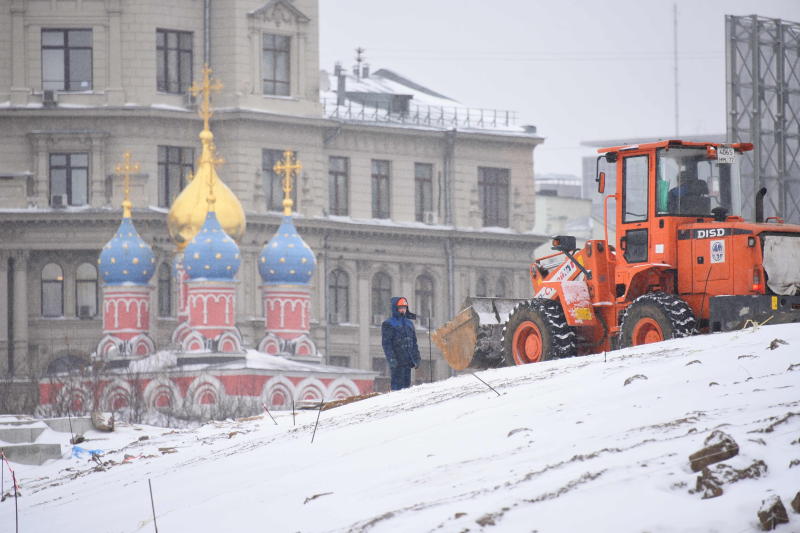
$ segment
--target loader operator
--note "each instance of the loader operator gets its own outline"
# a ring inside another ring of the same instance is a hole
[[[408,300],[403,297],[392,297],[391,302],[391,317],[382,323],[382,345],[390,370],[392,391],[410,387],[411,368],[417,368],[421,362],[414,325],[412,321],[417,316],[408,310]]]
[[[668,210],[670,214],[703,215],[708,214],[710,210],[710,199],[708,196],[708,184],[687,171],[683,169],[678,176],[678,186],[669,190],[668,201]]]

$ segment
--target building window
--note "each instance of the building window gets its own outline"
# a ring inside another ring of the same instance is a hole
[[[344,323],[349,321],[349,276],[343,270],[337,269],[330,272],[328,292],[328,313],[329,321],[334,324]]]
[[[97,270],[95,266],[89,263],[83,263],[78,267],[76,277],[76,317],[83,319],[89,319],[97,316],[98,300],[98,295]]]
[[[487,285],[485,277],[479,277],[476,283],[476,288],[475,295],[478,297],[487,297],[488,292],[487,291]]]
[[[162,317],[168,317],[172,315],[172,271],[170,265],[165,262],[160,265],[158,273],[158,315]]]
[[[390,218],[390,162],[385,160],[372,160],[372,217],[382,219]]]
[[[42,50],[42,90],[70,91],[92,91],[92,29],[43,29],[41,34]]]
[[[507,286],[506,282],[504,278],[498,278],[496,286],[495,296],[501,298],[505,298],[507,295]]]
[[[159,207],[170,207],[185,185],[186,176],[194,170],[194,147],[158,146],[158,173]]]
[[[269,211],[282,211],[283,207],[282,202],[284,197],[283,186],[283,175],[274,172],[274,164],[283,160],[284,150],[264,149],[262,152],[262,170],[263,186],[266,197],[266,209]],[[293,202],[293,208],[296,212],[298,208],[297,199],[297,191],[298,187],[296,183],[292,187],[291,195]],[[297,160],[297,152],[293,151],[293,157]]]
[[[50,206],[63,207],[69,205],[75,206],[86,205],[88,201],[88,153],[51,153],[49,158],[50,182]]]
[[[159,29],[156,32],[157,65],[157,90],[161,92],[180,94],[184,94],[192,82],[193,44],[193,32],[163,30]]]
[[[41,312],[43,317],[59,317],[63,316],[63,269],[57,264],[53,263],[49,263],[42,269],[41,280],[41,295],[42,301]]]
[[[425,213],[433,212],[432,180],[433,174],[433,165],[424,163],[415,163],[415,219],[419,222],[430,222],[426,220]]]
[[[426,328],[430,328],[435,314],[434,301],[434,286],[433,279],[429,276],[424,274],[419,276],[416,281],[415,288],[415,300],[416,312],[419,318],[419,323]]]
[[[379,373],[382,376],[388,376],[388,366],[385,357],[372,357],[372,370]]]
[[[330,214],[334,215],[345,216],[349,214],[348,198],[349,190],[348,176],[349,168],[349,162],[348,158],[331,156],[329,159],[329,200]]]
[[[479,199],[480,209],[483,215],[483,226],[491,226],[508,227],[509,223],[509,170],[501,168],[479,167],[478,171]]]
[[[350,358],[346,356],[330,356],[328,359],[329,364],[333,366],[344,367],[350,367]]]
[[[267,95],[289,96],[290,92],[290,37],[281,35],[269,34],[264,34],[262,44],[262,71],[263,93]]]
[[[388,315],[391,309],[392,279],[387,273],[379,272],[374,275],[372,282],[371,299],[372,318],[371,323],[379,326]]]

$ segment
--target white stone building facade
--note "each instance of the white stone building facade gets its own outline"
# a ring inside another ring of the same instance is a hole
[[[167,3],[148,0],[11,0],[0,7],[0,378],[24,383],[74,359],[88,358],[101,336],[101,286],[94,266],[100,250],[119,222],[123,180],[113,170],[127,150],[142,167],[130,185],[137,229],[155,251],[158,267],[152,281],[151,334],[160,347],[167,347],[175,322],[176,304],[171,269],[175,249],[165,225],[166,212],[199,154],[200,119],[186,94],[206,58],[224,87],[213,99],[216,150],[226,161],[217,171],[243,204],[247,218],[237,290],[238,324],[247,346],[253,347],[264,333],[256,257],[279,225],[281,216],[271,168],[275,151],[294,150],[304,167],[296,185],[295,225],[318,256],[312,299],[312,336],[331,364],[383,370],[379,318],[387,314],[389,295],[406,295],[420,316],[430,307],[434,328],[458,311],[465,297],[479,293],[529,297],[528,268],[532,252],[545,239],[534,232],[533,150],[543,139],[521,128],[498,130],[453,125],[431,126],[327,117],[320,102],[318,7],[316,0],[177,0]],[[433,370],[426,365],[417,371],[417,380],[447,377],[450,370],[433,348]],[[422,358],[428,360],[427,320],[418,321]]]

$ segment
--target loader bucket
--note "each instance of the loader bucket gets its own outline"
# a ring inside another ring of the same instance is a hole
[[[516,304],[526,300],[498,298],[476,298],[467,298],[465,306],[453,319],[436,330],[432,335],[433,340],[442,352],[447,363],[455,370],[473,369],[477,370],[505,366],[502,350],[502,329]]]

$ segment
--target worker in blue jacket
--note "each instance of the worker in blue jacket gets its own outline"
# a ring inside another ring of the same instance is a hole
[[[391,390],[398,390],[410,387],[411,373],[411,368],[417,368],[421,362],[414,325],[412,321],[417,316],[409,311],[407,298],[394,296],[391,300],[391,317],[382,323],[382,346],[391,372]]]

